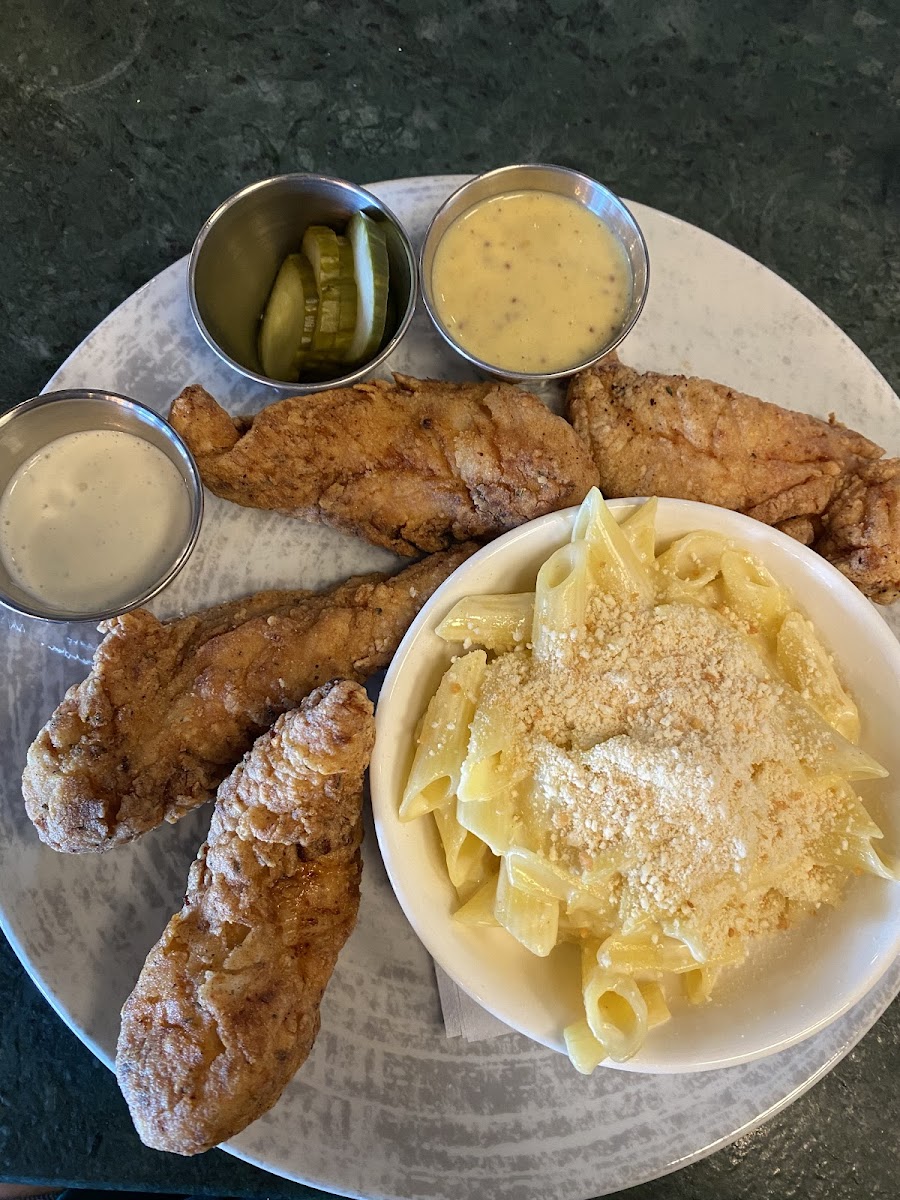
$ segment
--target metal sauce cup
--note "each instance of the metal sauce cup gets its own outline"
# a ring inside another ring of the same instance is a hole
[[[252,184],[225,201],[206,221],[195,241],[189,264],[189,297],[192,314],[205,341],[224,362],[247,378],[273,388],[284,396],[314,393],[328,387],[350,385],[373,371],[396,347],[413,317],[418,291],[417,263],[409,238],[395,215],[375,195],[347,181],[314,174],[288,174]],[[262,372],[256,348],[260,319],[280,265],[289,254],[298,251],[307,226],[325,223],[340,232],[354,212],[363,212],[378,222],[385,231],[389,261],[389,292],[396,311],[396,323],[391,337],[372,359],[330,379],[291,383],[266,377]]]
[[[19,613],[49,621],[97,621],[120,614],[144,603],[159,592],[177,575],[188,559],[198,539],[203,513],[203,490],[198,470],[192,456],[181,439],[164,419],[145,405],[115,393],[88,389],[78,389],[47,393],[19,404],[0,417],[0,495],[5,491],[18,468],[42,448],[57,439],[72,433],[96,430],[110,430],[132,434],[157,447],[176,467],[187,490],[190,504],[190,521],[185,537],[172,545],[170,562],[161,574],[123,602],[95,611],[70,611],[43,602],[16,584],[0,559],[0,603]]]
[[[645,239],[635,219],[625,204],[605,186],[578,171],[556,165],[536,164],[518,164],[497,169],[472,179],[452,194],[434,216],[426,234],[421,256],[421,287],[426,308],[435,327],[446,343],[461,357],[484,373],[500,379],[537,385],[555,379],[567,377],[596,363],[617,346],[631,330],[641,314],[649,288],[649,257]],[[435,253],[444,233],[458,218],[481,201],[513,192],[532,190],[550,192],[571,198],[595,214],[613,233],[624,248],[631,283],[630,302],[613,337],[588,359],[552,372],[540,373],[515,372],[477,358],[455,339],[442,322],[436,310],[432,277]]]

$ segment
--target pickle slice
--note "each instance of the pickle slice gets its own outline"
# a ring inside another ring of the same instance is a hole
[[[364,213],[358,212],[351,218],[347,228],[347,237],[352,248],[357,289],[357,309],[355,330],[346,360],[350,364],[362,363],[374,356],[380,346],[384,336],[388,297],[389,277],[389,261],[384,230]]]
[[[352,342],[356,326],[357,304],[357,286],[355,281],[353,252],[349,241],[325,226],[310,226],[303,236],[302,247],[311,264],[319,296],[319,306],[309,351],[310,359],[327,357],[337,366],[344,360]]]
[[[386,312],[384,336],[389,339],[395,334],[398,323],[398,314],[396,302],[393,294],[389,289],[386,304]]]
[[[312,343],[319,303],[314,274],[308,261],[302,254],[296,253],[288,256],[280,267],[265,307],[258,338],[258,352],[263,373],[270,378],[287,382],[298,381],[302,357]]]
[[[324,289],[338,283],[341,272],[341,260],[338,236],[330,227],[319,225],[311,225],[305,230],[301,248],[309,261],[320,289]]]

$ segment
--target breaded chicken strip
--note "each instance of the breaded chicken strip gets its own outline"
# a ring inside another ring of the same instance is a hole
[[[394,384],[379,381],[284,400],[265,407],[256,417],[232,419],[201,386],[187,387],[172,405],[170,420],[195,455],[205,485],[217,495],[246,506],[274,510],[309,521],[322,522],[356,534],[403,555],[437,551],[462,540],[495,536],[535,517],[580,502],[596,480],[596,469],[569,425],[530,394],[503,382],[453,383],[422,381],[398,375]]]
[[[900,588],[900,527],[898,463],[878,462],[884,451],[867,438],[837,423],[779,407],[707,380],[632,370],[613,356],[574,377],[567,392],[567,416],[589,447],[599,473],[601,490],[609,497],[658,495],[700,501],[732,509],[784,530],[830,559],[873,600],[889,604]]]
[[[769,524],[824,511],[843,475],[882,455],[880,448],[862,436],[839,425],[770,404],[706,379],[638,372],[611,357],[574,377],[567,392],[568,418],[589,446],[600,475],[599,487],[608,497],[658,495],[706,502],[739,511]]]
[[[376,575],[351,580],[327,592],[269,591],[163,624],[143,609],[130,612],[101,624],[107,635],[96,651],[90,676],[70,690],[29,750],[23,785],[26,808],[42,839],[59,851],[102,851],[141,835],[165,820],[174,821],[206,800],[262,731],[315,687],[338,675],[362,681],[389,661],[411,621],[430,594],[477,547],[468,544],[416,563],[391,579]]]
[[[310,1051],[319,1028],[319,1005],[340,951],[355,924],[359,902],[362,782],[374,740],[372,706],[359,684],[341,680],[314,691],[297,710],[282,715],[220,787],[208,837],[190,871],[184,904],[149,954],[134,990],[124,1006],[116,1060],[116,1074],[138,1132],[146,1146],[186,1155],[201,1153],[234,1135],[273,1106]]]
[[[881,604],[889,604],[900,598],[900,459],[885,459],[865,466],[845,478],[821,519],[821,530],[811,543],[813,548],[836,566],[872,600]]]

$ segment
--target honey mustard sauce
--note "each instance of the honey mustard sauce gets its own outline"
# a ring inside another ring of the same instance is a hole
[[[616,336],[630,301],[631,281],[624,247],[598,216],[570,197],[530,189],[480,201],[456,220],[442,237],[434,255],[431,282],[437,316],[450,334],[468,353],[497,368],[528,373],[547,373],[571,368],[594,357]]]

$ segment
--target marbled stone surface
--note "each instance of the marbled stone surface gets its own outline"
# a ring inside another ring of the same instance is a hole
[[[900,384],[898,236],[900,232],[900,37],[896,4],[696,3],[623,4],[500,0],[457,6],[411,3],[213,3],[31,3],[3,0],[0,20],[0,402],[33,395],[84,335],[120,301],[188,249],[198,226],[216,203],[244,183],[286,169],[318,169],[360,180],[478,169],[529,158],[576,164],[623,193],[693,222],[737,245],[791,281],[840,324],[896,387]],[[145,1151],[134,1136],[112,1077],[50,1012],[4,943],[0,952],[0,1178],[256,1196],[312,1195],[216,1152],[195,1161]],[[893,1197],[900,1172],[895,1082],[900,1066],[900,1014],[896,1005],[834,1073],[766,1126],[704,1162],[628,1193],[634,1197]]]

